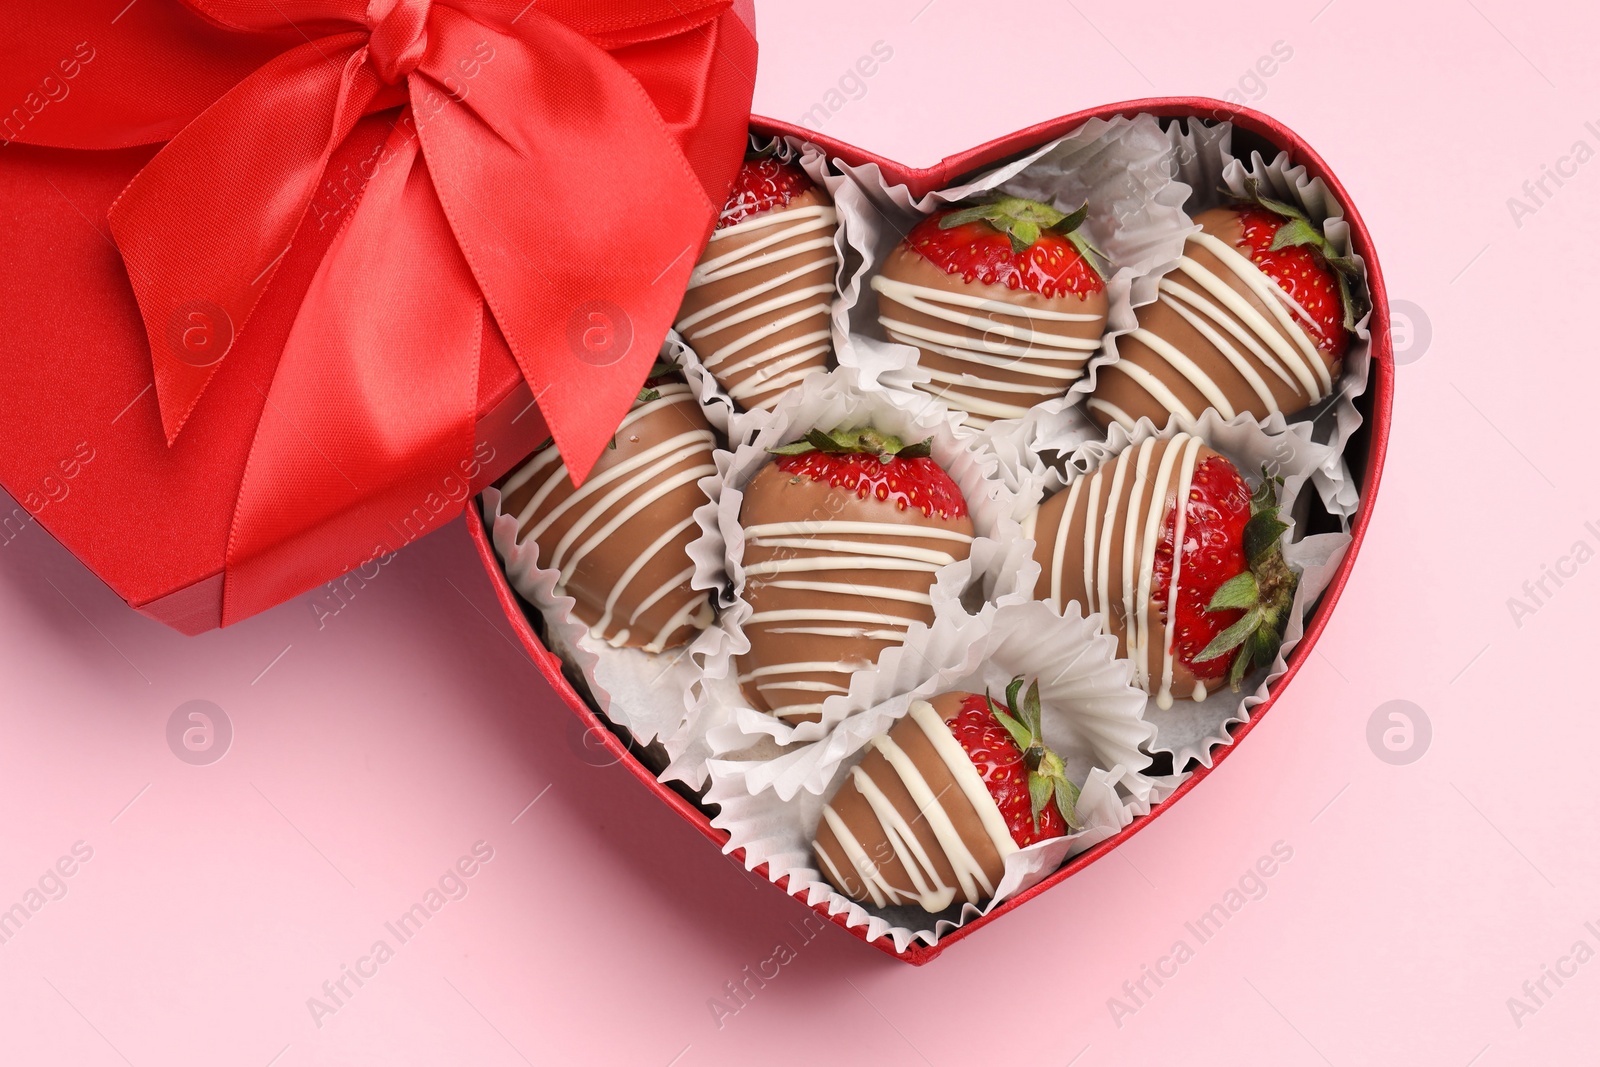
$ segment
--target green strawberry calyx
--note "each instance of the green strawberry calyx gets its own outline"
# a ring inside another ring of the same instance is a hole
[[[996,196],[951,212],[939,219],[939,229],[950,229],[973,222],[983,221],[1007,236],[1015,254],[1020,254],[1036,243],[1045,232],[1052,233],[1068,241],[1102,280],[1108,257],[1091,242],[1081,229],[1089,214],[1087,201],[1071,213],[1064,213],[1045,203],[1015,196]]]
[[[1251,498],[1251,516],[1243,530],[1243,548],[1248,568],[1217,587],[1206,611],[1243,611],[1244,615],[1216,636],[1193,660],[1198,664],[1232,654],[1228,675],[1231,689],[1237,693],[1244,677],[1254,669],[1270,666],[1278,656],[1299,579],[1282,554],[1281,537],[1290,527],[1280,519],[1277,492],[1283,478],[1271,475],[1264,466],[1262,482]]]
[[[1006,690],[1006,705],[1000,705],[985,690],[985,698],[992,715],[1010,735],[1020,751],[1028,773],[1028,783],[1034,830],[1038,829],[1039,816],[1049,805],[1054,804],[1071,831],[1079,831],[1083,827],[1075,809],[1081,791],[1067,776],[1064,761],[1044,744],[1042,733],[1042,710],[1037,679],[1030,682],[1019,676],[1012,679]]]
[[[927,458],[931,456],[931,437],[915,443],[908,443],[896,436],[883,433],[869,426],[827,432],[815,429],[808,432],[800,441],[767,449],[771,453],[777,455],[800,455],[812,452],[832,454],[870,454],[884,459],[895,458]]]

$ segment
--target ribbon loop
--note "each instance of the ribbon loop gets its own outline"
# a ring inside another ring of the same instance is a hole
[[[368,47],[370,60],[377,75],[386,85],[398,85],[421,63],[428,46],[427,23],[431,0],[371,0],[367,17],[372,28]]]

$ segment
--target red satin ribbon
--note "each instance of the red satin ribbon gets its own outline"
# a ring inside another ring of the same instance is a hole
[[[269,285],[323,179],[330,155],[364,114],[402,108],[353,214],[321,262],[278,362],[240,489],[228,551],[224,622],[234,621],[370,558],[376,547],[411,539],[400,527],[418,513],[437,526],[460,508],[433,509],[443,482],[465,470],[474,445],[479,347],[486,304],[522,370],[569,468],[580,481],[609,442],[665,335],[743,147],[755,43],[724,0],[546,0],[184,0],[205,22],[167,0],[141,0],[99,57],[110,92],[29,126],[16,140],[80,149],[170,139],[113,204],[109,220],[145,320],[165,435],[175,441]],[[44,29],[40,50],[91,25],[104,34],[115,0],[67,15],[19,13],[11,21],[25,40],[30,21]]]

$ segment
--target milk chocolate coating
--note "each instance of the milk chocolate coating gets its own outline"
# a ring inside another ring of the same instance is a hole
[[[1117,656],[1129,659],[1129,627],[1138,619],[1140,578],[1154,571],[1142,561],[1143,540],[1152,507],[1161,508],[1155,529],[1158,540],[1177,504],[1181,455],[1174,459],[1173,475],[1165,487],[1159,486],[1157,476],[1164,453],[1192,439],[1186,435],[1175,439],[1160,439],[1125,450],[1130,461],[1119,486],[1114,475],[1117,457],[1081,478],[1078,498],[1073,502],[1070,489],[1058,492],[1042,504],[1030,523],[1035,544],[1033,557],[1042,567],[1036,595],[1060,610],[1075,601],[1085,617],[1104,609],[1104,630],[1117,640]],[[1169,589],[1147,578],[1149,595],[1142,600],[1150,632],[1143,645],[1145,689],[1154,692],[1164,674]],[[1191,697],[1198,679],[1190,668],[1174,655],[1171,694],[1177,698]],[[1095,534],[1096,551],[1088,563],[1096,583],[1093,597],[1089,594],[1085,573],[1085,546],[1091,513],[1096,517]],[[1141,446],[1149,449],[1148,475],[1136,498],[1136,457]],[[1133,588],[1124,583],[1124,557],[1130,523],[1133,527]],[[1194,466],[1218,454],[1202,444],[1194,453]],[[1203,681],[1208,693],[1222,686],[1225,677]],[[1130,596],[1134,605],[1133,620],[1126,609]],[[1064,541],[1061,537],[1064,517],[1068,519]],[[1069,501],[1074,504],[1070,515],[1065,514]],[[1159,502],[1155,492],[1165,488]]]
[[[615,447],[605,450],[582,487],[575,490],[554,446],[548,446],[503,480],[503,512],[519,517],[519,541],[533,535],[539,547],[540,567],[560,567],[564,575],[557,589],[575,598],[574,614],[604,641],[654,652],[685,644],[712,619],[708,593],[689,586],[694,567],[686,548],[699,535],[692,512],[707,501],[697,479],[713,472],[714,435],[686,385],[679,381],[659,386],[660,398],[635,404],[615,436]]]
[[[932,381],[915,385],[955,410],[967,411],[969,424],[983,426],[998,418],[1018,418],[1032,406],[1064,395],[1094,352],[1104,331],[1108,304],[1104,290],[1082,295],[1063,293],[1052,297],[980,281],[965,282],[959,274],[950,274],[903,243],[888,257],[881,272],[882,278],[952,294],[999,302],[1017,310],[1013,313],[939,304],[948,315],[977,317],[982,325],[942,318],[911,306],[889,292],[879,291],[879,319],[892,340],[918,347],[920,365],[934,374]],[[1082,339],[1087,347],[1066,352],[1040,340],[1003,336],[995,330],[1007,327],[1057,337]],[[903,324],[949,336],[933,343],[943,348],[967,351],[956,354],[934,348],[925,337],[903,332]],[[1087,321],[1059,321],[1028,313],[1041,311],[1093,317]]]
[[[822,875],[846,897],[875,906],[916,903],[935,913],[955,903],[983,904],[992,893],[983,892],[982,884],[997,888],[1004,873],[1004,858],[984,825],[970,791],[957,780],[957,770],[940,753],[922,721],[909,714],[892,725],[886,737],[906,757],[934,799],[932,803],[918,803],[901,773],[875,743],[869,744],[857,770],[847,775],[827,805],[857,847],[845,843],[826,812],[819,822],[813,846]],[[955,867],[965,859],[951,856],[935,830],[942,812],[981,873],[982,882],[972,877],[966,893]],[[893,839],[900,831],[880,816],[857,779],[862,774],[882,793],[914,837],[918,849]],[[967,693],[945,693],[928,701],[951,744],[958,744],[945,725],[956,716]],[[996,818],[999,810],[979,782],[980,803],[987,803]],[[927,860],[926,867],[918,857],[918,850]]]
[[[717,232],[702,255],[677,316],[677,327],[719,384],[743,410],[766,409],[810,373],[825,370],[831,347],[831,307],[837,260],[833,240],[838,227],[826,190],[816,186],[792,198],[786,205],[758,213]],[[707,278],[707,263],[733,259]],[[828,209],[820,219],[808,209]],[[740,252],[758,244],[764,246],[739,257]],[[723,308],[707,314],[708,309],[725,304]]]
[[[1233,411],[1221,410],[1224,419],[1245,411],[1264,421],[1275,408],[1289,417],[1328,395],[1307,359],[1316,359],[1337,384],[1342,360],[1319,347],[1291,310],[1288,328],[1231,259],[1225,261],[1193,236],[1185,245],[1185,254],[1200,272],[1224,284],[1262,318],[1252,323],[1206,291],[1200,281],[1181,266],[1163,277],[1161,298],[1137,310],[1138,329],[1117,339],[1118,361],[1099,370],[1095,391],[1084,407],[1102,429],[1114,421],[1130,427],[1143,416],[1162,428],[1174,413],[1188,429],[1212,403],[1200,386],[1209,380]],[[1194,218],[1204,231],[1249,257],[1238,210],[1217,207]],[[1162,397],[1128,369],[1142,369],[1173,396]],[[1161,350],[1162,341],[1195,365],[1187,371]],[[1249,368],[1272,399],[1264,398],[1235,360]],[[1244,268],[1271,288],[1276,284],[1251,264]],[[1270,329],[1265,337],[1259,327],[1263,319]],[[1301,374],[1309,376],[1314,386],[1309,389]],[[1232,358],[1218,345],[1219,340],[1230,350]],[[1184,294],[1168,291],[1179,286]]]
[[[817,721],[825,697],[847,691],[850,673],[872,665],[884,648],[901,643],[911,622],[933,623],[932,606],[883,594],[904,591],[925,602],[939,561],[966,559],[973,531],[970,516],[930,520],[915,508],[898,509],[893,502],[865,499],[804,475],[791,475],[771,462],[753,478],[745,490],[739,519],[747,532],[744,597],[756,614],[744,627],[751,651],[735,659],[743,693],[752,707],[779,715],[788,722]],[[831,529],[835,522],[871,522],[883,532],[869,534]],[[763,524],[805,524],[795,532],[767,535],[750,532]],[[958,539],[928,535],[928,527],[961,535]],[[764,621],[768,612],[796,612],[797,616]],[[885,569],[905,560],[924,569]],[[806,628],[838,630],[828,634],[794,632]],[[884,618],[867,620],[843,613],[869,613]],[[782,568],[777,573],[761,574],[764,565]],[[817,666],[782,670],[797,663]]]

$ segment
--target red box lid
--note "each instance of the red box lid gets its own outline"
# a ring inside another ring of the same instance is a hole
[[[282,63],[306,38],[254,24],[277,7],[248,0],[190,0],[132,7],[111,0],[64,13],[20,10],[0,57],[0,100],[19,102],[0,128],[0,284],[12,319],[0,342],[0,481],[24,509],[0,520],[10,530],[35,518],[132,606],[189,633],[227,624],[398,548],[453,518],[473,495],[548,436],[546,412],[565,403],[558,383],[545,383],[544,412],[535,403],[523,367],[550,361],[532,340],[515,356],[501,319],[522,314],[501,291],[454,347],[440,339],[438,359],[460,363],[453,416],[465,432],[438,449],[452,460],[425,476],[405,471],[405,455],[343,441],[344,379],[332,379],[314,418],[291,409],[281,359],[321,270],[349,231],[400,124],[415,115],[414,137],[426,168],[430,189],[496,177],[480,145],[453,143],[422,120],[430,58],[407,81],[383,86],[328,156],[307,207],[290,220],[288,245],[263,272],[265,289],[210,375],[186,419],[168,404],[153,369],[148,286],[136,293],[128,265],[147,253],[124,224],[142,182],[217,110],[243,94],[269,119],[274,102],[243,82],[218,100],[239,72]],[[756,55],[748,3],[614,4],[601,20],[571,0],[539,0],[526,18],[491,0],[444,9],[402,0],[375,30],[348,19],[366,0],[319,0],[331,22],[317,43],[347,41],[354,83],[372,82],[382,37],[409,13],[422,20],[417,49],[461,35],[458,7],[482,21],[464,30],[498,50],[502,84],[460,73],[454,105],[493,114],[494,92],[537,105],[541,88],[530,73],[548,40],[646,95],[653,128],[638,136],[696,182],[705,212],[677,228],[707,233],[742,153]],[[255,492],[256,553],[241,561],[241,500],[267,467],[259,437],[276,417],[279,436],[325,459],[353,487],[348,508],[311,499],[329,488],[294,478]],[[491,235],[465,241],[469,260],[503,255],[541,275],[537,248],[493,236],[522,195],[502,182],[484,200],[480,219],[452,219],[453,232]],[[187,205],[169,196],[155,205],[175,242],[167,255],[203,261],[240,235],[193,229]],[[671,314],[618,309],[635,327],[631,347],[606,371],[625,395],[636,362],[641,380]],[[430,293],[358,293],[335,312],[362,327],[427,305]],[[191,62],[202,66],[161,124],[133,86],[140,71],[167,70],[177,80]],[[326,540],[277,534],[271,519],[305,510],[341,532]],[[354,487],[385,478],[393,466],[414,484],[404,497],[363,497]],[[197,185],[194,212],[206,210],[207,186],[237,179],[224,161]],[[540,223],[553,232],[585,232],[591,221],[577,217]],[[593,128],[580,134],[598,144],[640,133]],[[602,119],[581,99],[558,122]],[[401,380],[392,391],[418,395],[419,383]],[[409,326],[426,346],[430,321]],[[629,37],[630,17],[651,27]],[[248,564],[250,588],[235,584]],[[526,31],[537,17],[543,39]]]

